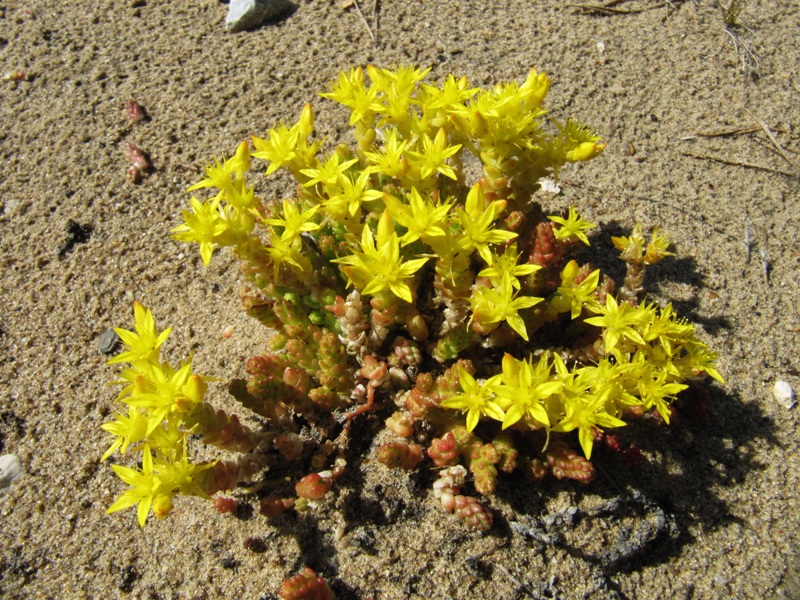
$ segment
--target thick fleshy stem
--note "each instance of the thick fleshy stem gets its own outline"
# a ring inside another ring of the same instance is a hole
[[[620,299],[634,306],[638,304],[639,298],[644,290],[643,284],[646,270],[646,265],[642,262],[636,262],[628,261],[626,264],[626,274],[622,285],[618,291]]]
[[[270,518],[278,516],[295,505],[295,498],[283,498],[276,496],[268,496],[261,499],[259,506],[259,514]]]
[[[309,500],[314,500],[321,499],[325,494],[331,490],[333,483],[333,478],[329,476],[324,476],[326,473],[312,473],[305,476],[296,483],[295,490],[299,498],[303,498]]]
[[[545,221],[538,224],[535,229],[533,246],[527,262],[543,267],[527,277],[526,283],[530,291],[529,294],[543,296],[550,294],[557,289],[561,280],[560,275],[565,251],[571,244],[558,240],[555,236],[553,222]]]
[[[387,429],[388,429],[400,437],[410,437],[414,432],[414,419],[412,414],[408,411],[402,412],[398,411],[384,421]]]
[[[485,532],[491,528],[493,521],[492,513],[474,497],[460,495],[460,487],[463,483],[467,472],[463,466],[455,465],[442,470],[439,474],[439,478],[434,484],[434,496],[440,500],[444,509],[448,512],[452,512],[469,526]]]
[[[318,349],[315,344],[307,343],[301,339],[293,337],[289,338],[285,345],[286,353],[292,364],[299,366],[307,373],[312,376],[316,376],[320,369],[318,357]]]
[[[516,469],[519,453],[514,446],[511,436],[507,433],[502,433],[493,439],[491,443],[500,456],[500,460],[496,463],[498,469],[504,472],[509,473]]]
[[[300,370],[284,366],[279,374],[275,372],[275,367],[281,364],[278,358],[271,355],[251,358],[247,363],[247,370],[253,375],[248,381],[233,379],[228,386],[229,393],[250,410],[268,419],[281,420],[291,413],[290,406],[298,412],[302,412],[312,409],[313,405],[305,392],[306,386],[297,384],[307,381]]]
[[[320,386],[310,390],[308,395],[311,401],[316,405],[326,411],[332,411],[338,408],[346,406],[350,404],[350,399],[345,395],[336,392],[325,386]]]
[[[470,346],[471,340],[471,335],[466,323],[456,328],[450,330],[445,335],[441,337],[433,348],[431,354],[437,362],[442,363],[455,358],[464,350]]]
[[[472,374],[476,371],[470,360],[460,359],[435,380],[430,373],[418,373],[415,385],[405,397],[405,403],[406,407],[416,419],[425,418],[433,422],[447,421],[440,423],[444,426],[452,422],[450,411],[439,409],[439,404],[444,400],[459,390],[458,375],[457,367],[460,366]]]
[[[521,468],[525,475],[537,482],[543,480],[549,471],[549,464],[538,457],[532,458],[523,457],[521,461]]]
[[[332,331],[325,330],[320,333],[318,344],[318,359],[319,371],[316,377],[322,385],[339,392],[347,392],[353,388],[353,370],[348,364],[349,360],[343,345],[336,335]]]
[[[491,145],[479,155],[483,164],[483,177],[480,181],[480,184],[486,194],[487,201],[502,200],[506,200],[512,195],[512,189],[509,184],[510,176],[516,171],[515,161],[506,159],[493,147]]]
[[[218,461],[210,468],[199,472],[194,482],[206,495],[211,496],[221,491],[233,489],[239,483],[248,480],[266,466],[269,461],[268,456],[262,453],[254,454],[243,455],[237,461]]]
[[[281,331],[283,330],[283,325],[274,312],[274,301],[248,295],[245,289],[240,294],[240,299],[245,309],[247,315],[254,318],[266,327]]]
[[[469,526],[480,531],[487,531],[492,528],[493,520],[492,513],[474,497],[470,496],[456,495],[454,498],[454,509],[456,516],[462,520]]]
[[[407,409],[415,418],[419,419],[426,418],[431,410],[438,406],[434,394],[434,381],[433,376],[429,373],[420,373],[417,377],[415,385],[405,397],[405,405]]]
[[[470,268],[470,256],[464,253],[452,253],[446,254],[441,254],[435,265],[434,287],[437,295],[436,301],[445,303],[444,319],[439,335],[443,335],[462,324],[469,313],[469,299],[475,275]]]
[[[396,442],[392,442],[383,445],[378,449],[377,458],[379,462],[392,469],[398,469],[410,470],[416,467],[423,458],[422,448],[417,444],[408,444]]]
[[[429,334],[426,322],[419,311],[414,304],[402,303],[399,307],[394,321],[402,324],[413,340],[420,342],[426,340]]]
[[[393,342],[392,347],[392,352],[387,358],[387,362],[390,366],[401,367],[407,367],[416,368],[422,363],[423,357],[422,352],[417,344],[401,336],[397,336]]]
[[[469,471],[473,474],[475,489],[481,494],[485,496],[492,495],[496,488],[498,470],[495,465],[501,458],[500,454],[491,443],[486,444],[482,444],[478,441],[472,445],[467,455],[467,460]]]
[[[297,294],[287,294],[282,298],[277,299],[274,304],[274,311],[276,316],[283,325],[285,333],[291,338],[307,339],[310,324],[309,315],[310,309],[303,305]]]
[[[279,597],[283,600],[334,600],[333,593],[325,580],[307,566],[302,572],[284,581],[281,585],[279,592]]]
[[[594,466],[581,455],[561,442],[551,442],[549,447],[544,453],[545,457],[551,468],[553,475],[558,479],[562,479],[567,478],[576,480],[582,483],[587,484],[594,479],[595,471]]]
[[[224,410],[217,410],[207,402],[203,402],[193,410],[183,416],[184,425],[194,433],[201,433],[203,443],[214,445],[222,449],[243,453],[247,453],[255,450],[268,448],[274,436],[256,432],[241,424],[236,415],[228,415]]]
[[[239,244],[234,250],[234,254],[242,261],[240,267],[241,271],[254,286],[262,291],[274,286],[274,271],[267,247],[258,239],[251,236],[245,244]],[[290,271],[285,271],[283,284],[289,283],[288,279],[295,279]]]
[[[436,466],[440,467],[453,465],[457,463],[460,455],[460,450],[456,440],[452,432],[447,432],[440,438],[434,438],[427,452],[428,456],[432,459]]]
[[[325,307],[337,317],[341,331],[340,339],[345,345],[346,352],[361,362],[363,356],[369,352],[367,332],[370,326],[369,321],[365,313],[361,295],[357,290],[352,290],[344,300],[341,296],[337,296],[332,304]]]
[[[370,316],[370,323],[371,327],[368,333],[368,346],[373,352],[380,347],[388,335],[390,327],[395,323],[399,306],[400,300],[390,292],[383,292],[373,297],[370,302],[371,309]]]

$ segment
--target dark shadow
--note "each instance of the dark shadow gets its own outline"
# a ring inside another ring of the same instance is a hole
[[[776,424],[754,404],[744,402],[738,395],[728,394],[717,385],[703,382],[683,392],[675,404],[677,416],[670,427],[652,418],[643,418],[615,431],[623,448],[639,448],[647,459],[636,469],[625,463],[624,453],[597,448],[592,461],[597,470],[596,479],[588,487],[576,482],[545,480],[538,486],[539,495],[519,490],[519,486],[502,483],[497,490],[520,517],[511,524],[510,534],[522,535],[533,546],[558,546],[572,556],[596,566],[613,588],[613,575],[664,563],[679,555],[683,547],[696,541],[691,532],[697,525],[704,531],[712,531],[739,521],[715,489],[731,488],[744,482],[748,474],[764,470],[768,466],[759,462],[752,448],[756,439],[770,445],[779,445],[775,436]],[[575,497],[574,508],[562,514],[540,514],[547,499],[568,488]],[[585,501],[591,501],[593,509],[579,508]],[[598,496],[605,501],[597,507]]]

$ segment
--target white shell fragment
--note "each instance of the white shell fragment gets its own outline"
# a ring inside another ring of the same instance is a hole
[[[553,179],[544,177],[537,180],[540,186],[540,190],[544,192],[550,193],[557,194],[561,192],[561,188]]]
[[[775,382],[773,390],[773,395],[776,401],[787,409],[792,409],[795,405],[795,394],[790,384],[785,381],[779,380]]]
[[[12,454],[9,454],[0,456],[0,498],[2,498],[10,487],[12,483],[24,473],[23,467],[21,462],[17,456]]]

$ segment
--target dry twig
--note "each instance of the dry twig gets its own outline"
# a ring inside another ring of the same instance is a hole
[[[369,24],[362,11],[357,0],[353,0],[353,3],[361,19],[364,24],[371,39],[373,43],[376,43],[376,39]]]
[[[768,126],[748,109],[746,109],[751,118],[756,122],[765,133],[774,146],[777,151],[790,165],[796,169],[798,169],[798,165],[788,156],[782,146],[778,142],[773,133]]]
[[[340,6],[344,9],[354,6],[371,39],[373,44],[377,43],[376,37],[373,32],[372,28],[364,15],[358,2],[358,0],[345,0]],[[377,28],[377,0],[374,0],[373,5],[373,19]]]
[[[706,154],[697,154],[686,151],[680,151],[680,153],[686,156],[698,159],[710,160],[730,165],[761,170],[783,175],[789,177],[795,177],[795,173],[790,172],[779,169],[742,161],[733,160]]]
[[[714,137],[723,137],[743,135],[756,132],[762,130],[762,128],[757,126],[741,126],[728,129],[723,129],[706,132],[698,132],[678,138],[681,141],[685,141],[695,139],[699,137],[705,137],[709,138]],[[786,129],[774,127],[770,130],[781,133],[790,133],[790,131]]]
[[[567,4],[566,6],[573,8],[578,8],[580,9],[607,15],[620,14],[633,14],[640,13],[655,7],[650,7],[638,9],[619,9],[604,5],[584,4]]]

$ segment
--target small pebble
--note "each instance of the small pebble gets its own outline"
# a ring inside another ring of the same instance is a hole
[[[787,409],[792,409],[795,405],[795,394],[790,384],[785,381],[779,380],[775,382],[773,390],[773,396],[777,402]]]
[[[0,498],[2,498],[15,480],[21,476],[24,472],[21,462],[17,456],[12,454],[8,454],[0,456]]]
[[[99,351],[104,354],[109,355],[114,354],[120,341],[120,338],[114,329],[109,329],[100,335],[97,340]]]
[[[292,10],[296,6],[289,0],[231,0],[225,24],[226,28],[229,32],[237,32],[256,28],[267,20],[275,18]]]

